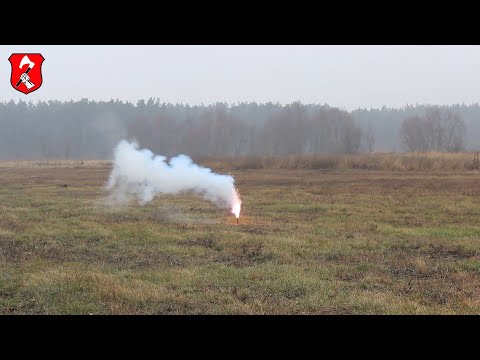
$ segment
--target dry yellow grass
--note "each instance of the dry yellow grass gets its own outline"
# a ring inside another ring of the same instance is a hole
[[[270,156],[257,156],[230,158],[198,157],[198,161],[206,166],[218,169],[229,170],[280,169],[335,169],[339,170],[358,169],[402,171],[446,171],[469,170],[479,170],[478,154],[469,152],[459,153],[450,153],[432,152],[418,153],[380,153],[358,154],[324,155],[320,154],[310,155]]]
[[[111,166],[111,161],[103,160],[71,160],[53,159],[51,160],[12,160],[0,161],[0,168],[44,168],[61,167],[65,168],[86,167],[92,168],[93,167],[107,167]]]
[[[277,156],[215,157],[202,156],[194,157],[194,161],[218,171],[227,170],[283,169],[322,169],[341,170],[356,169],[402,171],[446,171],[469,170],[480,170],[480,164],[478,153],[472,152],[453,153],[431,152],[418,152],[414,153],[380,153],[358,154],[324,154]],[[0,168],[48,168],[59,167],[74,168],[83,166],[90,168],[106,168],[111,167],[112,162],[107,160],[69,160],[56,159],[43,161],[21,160],[0,161]]]

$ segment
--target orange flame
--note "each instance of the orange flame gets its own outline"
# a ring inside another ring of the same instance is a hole
[[[233,197],[231,213],[235,215],[237,219],[239,218],[240,214],[242,201],[240,200],[240,196],[238,190],[238,189],[233,188]]]

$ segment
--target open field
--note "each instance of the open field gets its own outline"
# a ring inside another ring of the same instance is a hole
[[[427,314],[480,313],[480,174],[463,166],[456,171],[431,168],[429,172],[415,171],[349,169],[312,170],[308,169],[287,169],[232,170],[243,201],[242,215],[238,226],[233,216],[205,201],[189,195],[159,197],[147,205],[114,208],[102,201],[106,195],[102,188],[111,170],[106,162],[87,162],[80,167],[78,161],[62,164],[0,163],[0,314],[345,314]]]

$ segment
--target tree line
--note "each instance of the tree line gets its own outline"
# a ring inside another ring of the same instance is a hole
[[[283,105],[276,103],[257,104],[253,103],[196,105],[163,103],[158,99],[151,98],[133,103],[116,100],[106,101],[95,101],[84,99],[79,101],[17,102],[12,101],[0,103],[0,159],[110,159],[116,143],[123,138],[136,139],[142,147],[149,147],[152,151],[168,156],[183,153],[193,156],[227,156],[272,155],[327,153],[350,153],[374,151],[430,150],[457,151],[469,146],[469,138],[465,139],[467,125],[463,118],[466,109],[480,117],[480,109],[477,104],[466,108],[420,106],[404,109],[360,109],[350,112],[323,104],[303,104],[299,102]],[[385,148],[385,144],[392,145],[399,148]],[[473,126],[479,134],[480,128]]]

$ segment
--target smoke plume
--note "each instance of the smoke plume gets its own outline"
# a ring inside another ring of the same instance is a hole
[[[187,155],[179,155],[172,158],[167,163],[167,157],[160,155],[156,155],[147,149],[139,149],[138,143],[121,140],[115,149],[114,153],[113,168],[107,184],[107,189],[111,191],[113,198],[118,201],[124,201],[135,197],[142,204],[149,202],[158,194],[178,194],[186,192],[190,192],[198,195],[222,208],[228,208],[238,218],[240,210],[241,201],[234,185],[234,178],[229,175],[221,175],[213,173],[211,169],[196,165]]]

